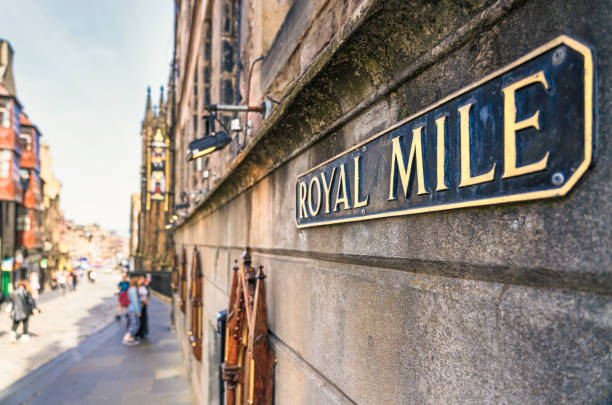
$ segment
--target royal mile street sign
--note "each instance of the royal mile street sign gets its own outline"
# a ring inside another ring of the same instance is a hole
[[[561,36],[509,65],[390,127],[348,150],[298,176],[296,183],[295,198],[296,223],[299,228],[459,208],[564,196],[573,188],[591,164],[594,146],[595,96],[594,55],[589,46],[566,36]]]

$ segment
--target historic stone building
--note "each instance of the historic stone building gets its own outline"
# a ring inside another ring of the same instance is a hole
[[[158,270],[169,269],[172,261],[169,252],[171,240],[166,226],[169,222],[173,203],[172,190],[172,171],[173,157],[169,132],[169,115],[163,89],[161,89],[159,103],[157,107],[152,106],[150,87],[147,91],[146,105],[141,134],[142,138],[140,208],[138,213],[137,240],[137,248],[135,256],[135,270]]]
[[[269,341],[275,360],[271,387],[275,404],[318,404],[609,403],[612,399],[612,230],[611,143],[612,71],[610,1],[477,0],[460,2],[357,0],[176,0],[174,131],[176,158],[175,218],[173,228],[177,268],[174,319],[198,404],[220,403],[219,377],[224,377],[226,391],[249,385],[248,349],[231,369],[221,344],[247,338],[233,330],[217,330],[222,310],[228,310],[227,321],[240,315],[228,307],[234,284],[234,263],[250,245],[252,266],[263,265],[263,272],[247,273],[249,280],[265,280]],[[149,212],[149,161],[143,148],[143,213]],[[152,110],[143,124],[143,147],[155,134]],[[249,112],[217,106],[206,109],[207,104],[254,106]],[[150,225],[143,221],[141,235],[150,239]],[[142,258],[152,255],[142,239]]]

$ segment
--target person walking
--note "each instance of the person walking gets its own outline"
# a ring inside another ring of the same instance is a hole
[[[63,269],[58,272],[57,280],[63,296],[64,296],[66,292],[67,276],[67,272]]]
[[[17,341],[17,329],[20,323],[22,324],[23,332],[20,340],[25,342],[29,340],[28,327],[29,318],[33,313],[35,311],[40,312],[36,305],[36,303],[32,296],[32,291],[27,281],[22,280],[17,283],[17,288],[12,297],[12,309],[10,313],[10,316],[13,322],[9,338],[12,344]]]
[[[116,320],[119,321],[124,310],[129,304],[129,300],[127,296],[127,291],[129,287],[129,283],[127,279],[127,274],[123,272],[121,275],[121,281],[117,284],[118,294],[118,307],[117,311]]]
[[[140,339],[145,338],[148,333],[148,313],[149,291],[147,284],[147,279],[144,275],[139,278],[139,284],[138,291],[141,308],[140,325],[138,330],[135,336]]]
[[[139,280],[136,276],[130,279],[129,286],[127,293],[130,301],[128,307],[127,306],[129,320],[128,329],[122,340],[122,343],[129,346],[139,344],[140,342],[134,338],[139,328],[140,324],[139,320],[141,315],[141,306],[139,300],[138,288]]]
[[[95,284],[96,279],[97,275],[96,271],[93,269],[91,270],[89,270],[88,276],[90,284]]]
[[[30,286],[32,291],[32,295],[34,299],[38,299],[40,287],[39,276],[37,272],[32,272],[29,277],[30,279]]]
[[[78,284],[79,274],[78,269],[74,268],[72,272],[72,291],[76,291],[77,285]]]

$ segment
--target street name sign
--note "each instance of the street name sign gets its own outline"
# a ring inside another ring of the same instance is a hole
[[[468,207],[564,196],[573,188],[592,163],[594,144],[595,106],[595,76],[594,55],[590,47],[570,37],[560,36],[509,65],[454,93],[419,112],[378,133],[348,150],[298,176],[295,189],[295,205],[296,225],[300,228]]]

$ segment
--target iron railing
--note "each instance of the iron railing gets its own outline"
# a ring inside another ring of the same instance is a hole
[[[144,271],[136,271],[129,273],[132,275],[146,275],[150,274],[151,276],[150,288],[155,291],[165,296],[170,298],[172,295],[171,282],[171,278],[172,272],[168,271]]]

